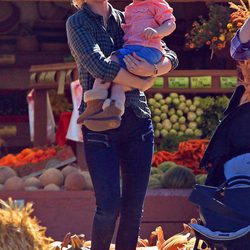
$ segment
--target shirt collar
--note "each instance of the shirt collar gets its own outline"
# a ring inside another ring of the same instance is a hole
[[[95,18],[100,19],[100,18],[102,19],[103,17],[101,15],[97,14],[91,10],[91,9],[87,3],[84,3],[81,8],[82,9],[83,9],[90,15]],[[110,3],[108,3],[110,10],[110,14],[109,18],[112,17],[116,20],[117,20],[117,12],[116,14],[115,10]]]

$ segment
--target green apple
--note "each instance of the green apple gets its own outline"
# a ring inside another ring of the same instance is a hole
[[[162,124],[164,129],[169,130],[172,128],[172,124],[169,119],[167,119],[163,121]]]
[[[172,94],[171,92],[169,96],[172,98],[178,98],[178,94],[174,92]]]
[[[188,124],[188,128],[189,128],[193,130],[197,129],[197,123],[195,122],[191,122]]]
[[[183,115],[183,111],[181,110],[177,110],[176,113],[179,117],[182,117]]]
[[[155,116],[154,115],[153,120],[155,123],[159,123],[161,120],[162,119],[158,116]]]
[[[183,116],[179,118],[179,123],[181,124],[185,124],[186,120],[187,119]]]
[[[167,114],[166,113],[162,113],[160,116],[162,121],[165,121],[163,120],[167,119]]]
[[[170,120],[172,124],[177,122],[178,120],[178,116],[174,114],[170,116]]]
[[[168,97],[165,98],[165,103],[167,104],[171,104],[172,102],[172,98],[168,96]]]
[[[158,101],[162,99],[163,99],[163,95],[161,93],[157,93],[154,95],[154,99]]]

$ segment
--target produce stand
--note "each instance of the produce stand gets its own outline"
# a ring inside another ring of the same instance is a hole
[[[175,70],[162,77],[158,78],[155,86],[145,93],[149,95],[156,93],[166,94],[172,92],[191,94],[215,94],[232,93],[237,79],[237,70]],[[67,85],[78,78],[75,63],[65,63],[63,64],[57,64],[39,65],[31,66],[30,70],[31,76],[31,81],[30,88],[34,88],[36,90],[35,105],[35,132],[34,145],[42,145],[46,144],[46,126],[47,122],[45,113],[41,113],[47,109],[45,107],[46,103],[46,92],[52,88],[64,88],[60,86]],[[43,78],[48,74],[52,71],[55,76],[58,75],[63,74],[65,78],[55,77],[48,80]],[[192,80],[201,81],[201,86],[193,87],[191,85]],[[203,80],[209,78],[208,85],[202,86]],[[171,80],[175,82],[176,87],[170,87]],[[67,72],[70,72],[71,76],[67,76]],[[182,85],[183,80],[185,82],[185,86]],[[229,85],[223,84],[223,81]],[[58,83],[61,79],[62,83]],[[43,119],[40,119],[42,115]]]
[[[30,140],[29,132],[28,115],[10,116],[4,115],[0,116],[0,135],[9,133],[8,141],[13,146],[17,144],[21,148],[34,146],[38,148],[42,148],[49,143],[47,139],[47,93],[52,90],[57,91],[58,95],[69,91],[70,83],[78,79],[78,74],[75,62],[66,62],[65,58],[70,53],[68,49],[56,51],[2,51],[0,42],[0,89],[14,94],[29,91],[33,88],[35,92],[34,101],[34,139],[33,144]],[[174,8],[177,19],[177,30],[166,41],[167,45],[177,53],[180,61],[179,68],[157,79],[153,87],[146,92],[148,100],[158,94],[164,99],[172,93],[184,94],[188,99],[198,95],[203,97],[224,94],[228,96],[232,93],[238,80],[238,74],[235,63],[229,57],[229,50],[226,54],[226,60],[230,63],[217,67],[214,61],[206,60],[208,54],[207,51],[189,51],[184,48],[184,37],[188,27],[198,15],[207,16],[207,0],[169,0],[170,4]],[[95,205],[94,192],[88,190],[66,191],[65,185],[61,185],[58,191],[20,191],[0,190],[0,199],[6,200],[9,196],[21,203],[30,201],[34,203],[34,215],[38,217],[42,225],[47,227],[47,234],[57,240],[62,240],[65,234],[70,231],[77,234],[83,233],[90,239],[90,231]],[[142,238],[148,238],[150,232],[160,225],[162,226],[166,237],[182,231],[182,223],[187,223],[192,218],[197,218],[198,214],[197,209],[187,199],[192,189],[180,188],[168,188],[162,189],[154,183],[149,187],[146,199],[140,234]],[[51,166],[60,168],[76,160],[72,153],[68,160],[57,163],[56,157],[40,163],[27,165],[26,171],[18,169],[19,175],[24,177],[33,172],[42,171]],[[69,0],[46,0],[42,1],[34,0],[5,0],[16,4],[23,9],[30,5],[33,9],[28,10],[32,13],[36,4],[50,2],[67,4]],[[82,143],[75,142],[77,166],[81,169],[87,169],[87,166]],[[174,159],[174,156],[184,152],[181,149],[177,152],[166,153],[164,161],[155,155],[152,169],[160,169],[155,162],[160,163]],[[128,4],[128,0],[111,0],[114,7],[122,10]],[[204,144],[200,148],[196,148],[195,153],[199,151],[199,158],[204,151]],[[195,152],[186,150],[190,157],[190,164],[193,164],[192,154]],[[54,30],[57,22],[51,18],[51,26]],[[157,142],[162,141],[161,133],[158,139],[156,137]],[[214,1],[227,4],[226,0]],[[163,174],[160,170],[155,176]],[[158,102],[163,106],[159,98]]]

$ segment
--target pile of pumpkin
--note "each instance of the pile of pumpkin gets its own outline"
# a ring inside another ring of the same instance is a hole
[[[51,191],[68,190],[72,191],[77,190],[92,190],[93,188],[89,173],[86,171],[81,171],[77,166],[71,165],[67,165],[61,170],[53,168],[48,169],[43,172],[40,176],[36,177],[32,176],[32,177],[26,176],[28,177],[18,177],[16,173],[12,168],[8,167],[0,167],[0,190],[19,190],[34,191],[38,190]]]
[[[161,226],[158,226],[155,230],[151,232],[149,239],[144,239],[138,238],[137,246],[136,250],[193,250],[196,240],[194,232],[189,225],[183,223],[184,231],[175,235],[174,235],[168,239],[165,239],[163,230]],[[87,241],[84,235],[72,235],[68,232],[62,242],[53,242],[51,245],[53,250],[88,250],[91,246],[91,241]],[[200,241],[198,247],[204,250],[209,250],[205,242]],[[115,244],[110,244],[110,250],[115,250]],[[191,219],[191,223],[197,223],[195,219]]]
[[[192,170],[184,166],[178,165],[174,162],[169,161],[165,161],[160,164],[156,167],[151,167],[151,174],[149,180],[148,188],[150,189],[169,188],[191,188],[196,184],[204,184],[207,176],[207,174],[199,174],[195,175]]]
[[[0,241],[0,250],[82,250],[90,249],[91,241],[86,240],[84,235],[75,235],[67,234],[62,242],[54,241],[53,239],[46,236],[46,228],[39,225],[38,221],[35,217],[31,217],[32,211],[33,213],[32,204],[28,202],[23,208],[19,206],[11,199],[6,202],[0,199],[0,226],[1,230]],[[195,236],[193,231],[188,225],[184,224],[184,231],[165,240],[162,227],[157,227],[151,234],[149,240],[138,238],[137,250],[189,250],[193,249],[195,242]],[[115,245],[111,243],[110,250],[115,250]],[[197,223],[192,218],[191,223]]]

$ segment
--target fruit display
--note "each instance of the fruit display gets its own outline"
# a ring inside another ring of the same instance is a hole
[[[157,167],[151,167],[151,172],[149,180],[148,187],[149,189],[170,188],[191,188],[196,184],[204,184],[207,176],[207,174],[202,174],[194,175],[194,173],[188,168],[169,161],[167,161],[162,163]]]
[[[203,156],[209,141],[205,139],[192,139],[194,140],[190,140],[179,143],[178,150],[173,152],[171,152],[164,150],[159,151],[154,153],[152,163],[153,166],[158,167],[159,165],[160,164],[164,162],[169,161],[173,162],[179,165],[182,165],[189,168],[193,171],[194,174],[199,174],[204,172],[204,170],[200,169],[199,166],[201,160]]]
[[[160,93],[156,93],[153,97],[148,99],[148,103],[151,111],[154,124],[156,138],[167,138],[174,135],[175,137],[186,138],[209,138],[223,116],[223,113],[228,104],[229,100],[226,96],[218,96],[214,97],[210,96],[204,98],[197,96],[190,98],[184,95],[180,95],[176,93],[171,93],[165,97]]]
[[[153,98],[149,98],[148,101],[149,106],[152,113],[152,118],[154,123],[155,131],[155,137],[165,137],[169,135],[188,136],[202,137],[202,132],[199,128],[201,117],[204,111],[200,107],[200,97],[195,97],[191,100],[183,95],[180,95],[176,93],[171,93],[165,97],[160,93],[156,93]]]
[[[50,191],[56,191],[65,190],[69,191],[84,190],[92,190],[93,187],[90,176],[88,171],[83,171],[79,169],[76,165],[66,165],[62,170],[54,168],[50,168],[46,170],[39,176],[33,176],[19,177],[13,169],[9,167],[0,167],[0,191],[35,191],[39,190]]]
[[[55,156],[57,151],[55,147],[47,147],[43,149],[41,148],[26,148],[16,155],[12,154],[8,154],[0,159],[0,166],[9,166],[13,168],[21,167],[22,166],[29,163],[38,163],[38,162],[46,160],[54,156]]]

